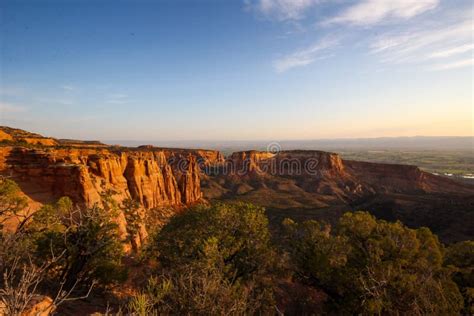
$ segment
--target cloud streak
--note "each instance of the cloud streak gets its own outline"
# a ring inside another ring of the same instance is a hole
[[[72,91],[77,89],[73,86],[71,85],[63,85],[61,86],[60,87],[60,88],[67,91]]]
[[[334,40],[328,36],[308,47],[296,51],[273,61],[273,67],[278,74],[295,68],[307,66],[319,59],[325,58],[334,53],[330,50],[336,46],[350,46],[355,44],[347,41],[351,38],[367,45],[368,53],[378,57],[379,61],[389,64],[418,63],[428,69],[434,67],[438,69],[449,69],[461,67],[468,65],[466,53],[474,52],[474,45],[472,41],[472,35],[474,31],[472,20],[473,15],[472,6],[459,6],[454,9],[445,2],[442,7],[439,0],[357,0],[349,1],[343,0],[331,2],[324,0],[243,0],[247,7],[266,17],[286,23],[290,22],[304,27],[302,19],[316,6],[324,12],[325,4],[331,4],[335,9],[334,13],[322,18],[322,22],[315,24],[321,32],[327,31],[329,35],[340,34],[344,30],[344,41]],[[370,35],[366,30],[377,31],[376,35]],[[359,35],[366,36],[362,40]]]
[[[244,3],[247,9],[258,13],[267,18],[274,19],[280,21],[294,20],[298,20],[304,17],[304,13],[310,8],[322,1],[320,0],[244,0]]]
[[[370,44],[370,52],[376,54],[380,55],[383,61],[395,63],[414,62],[426,61],[435,58],[445,58],[464,53],[473,49],[472,39],[473,25],[470,19],[462,20],[456,24],[450,24],[438,27],[428,29],[418,30],[412,28],[404,31],[403,33],[383,35]]]
[[[433,9],[439,5],[439,0],[363,0],[341,12],[340,14],[323,22],[323,24],[347,24],[364,26],[371,25],[381,22],[388,19],[409,19]]]
[[[106,98],[106,103],[113,104],[117,104],[117,105],[121,104],[125,104],[129,102],[128,95],[119,93],[114,93],[116,94],[109,94]]]
[[[444,64],[438,65],[431,67],[431,70],[435,71],[448,70],[467,67],[472,67],[474,64],[474,58],[467,58],[469,59],[464,59]]]
[[[314,62],[319,59],[326,57],[329,50],[335,47],[339,44],[339,38],[335,37],[325,37],[307,48],[299,50],[281,58],[275,60],[273,65],[275,70],[279,73],[284,72],[296,67],[306,66]]]
[[[474,44],[470,43],[472,44],[467,44],[450,48],[448,49],[437,51],[433,53],[428,56],[430,58],[444,58],[459,54],[461,54],[469,51],[474,50]]]

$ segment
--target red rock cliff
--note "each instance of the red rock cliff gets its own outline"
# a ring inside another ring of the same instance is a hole
[[[177,206],[188,205],[199,201],[202,197],[200,186],[200,171],[194,154],[190,153],[186,156],[182,155],[172,164],[167,161],[167,151],[158,149],[148,150],[126,150],[66,148],[68,149],[50,148],[45,149],[17,147],[0,147],[0,173],[13,178],[30,198],[42,203],[51,202],[62,196],[69,196],[74,202],[89,206],[96,204],[102,205],[102,195],[111,193],[114,199],[119,203],[128,198],[136,199],[146,209],[164,206]]]

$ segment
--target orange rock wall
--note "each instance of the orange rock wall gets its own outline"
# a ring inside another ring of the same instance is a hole
[[[96,204],[102,205],[103,194],[110,194],[119,203],[128,198],[136,199],[144,208],[148,209],[163,206],[178,206],[191,204],[199,201],[202,197],[200,186],[200,171],[195,157],[191,152],[186,155],[182,152],[178,158],[185,162],[172,164],[168,163],[165,151],[156,150],[146,151],[113,151],[106,149],[31,149],[19,147],[0,147],[0,173],[13,178],[27,195],[34,200],[41,202],[51,202],[62,196],[67,196],[77,203],[89,206]]]

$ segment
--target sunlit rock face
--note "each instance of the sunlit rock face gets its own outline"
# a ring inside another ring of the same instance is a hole
[[[91,207],[97,205],[108,210],[110,199],[119,207],[114,218],[118,226],[119,233],[124,241],[131,237],[131,244],[125,243],[125,249],[138,248],[147,237],[147,231],[142,223],[140,227],[136,236],[129,236],[128,226],[126,214],[119,209],[125,200],[132,199],[139,203],[139,211],[143,219],[148,210],[161,208],[168,218],[184,207],[200,202],[203,197],[200,184],[200,168],[197,159],[204,164],[210,164],[220,156],[200,150],[200,152],[180,150],[176,151],[152,148],[128,149],[93,147],[51,147],[14,145],[0,147],[0,173],[18,183],[22,192],[30,201],[29,211],[33,211],[45,204],[54,202],[61,197],[67,196],[78,206]]]
[[[191,152],[179,155],[180,160],[169,164],[168,159],[171,155],[169,151],[155,149],[151,150],[139,150],[81,149],[77,148],[55,149],[29,148],[12,146],[0,148],[0,170],[4,175],[11,176],[31,199],[46,203],[62,196],[68,196],[76,203],[88,206],[98,205],[102,206],[104,195],[109,195],[116,201],[120,203],[129,198],[136,200],[146,209],[167,206],[177,206],[188,205],[199,201],[202,197],[200,186],[200,169],[195,155]]]

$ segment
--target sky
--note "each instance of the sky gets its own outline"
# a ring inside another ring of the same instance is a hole
[[[0,6],[0,124],[24,129],[59,138],[114,140],[275,140],[405,136],[473,136],[473,77],[474,73],[473,0],[244,0],[104,1],[98,0],[24,1],[2,0]]]

